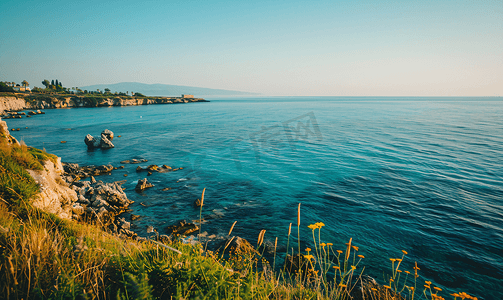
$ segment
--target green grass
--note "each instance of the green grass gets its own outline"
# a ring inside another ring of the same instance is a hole
[[[30,199],[39,191],[39,187],[26,170],[28,166],[40,167],[40,162],[32,157],[31,158],[29,152],[23,152],[21,147],[12,147],[5,142],[5,138],[0,137],[0,197],[9,204],[16,203],[21,199]]]

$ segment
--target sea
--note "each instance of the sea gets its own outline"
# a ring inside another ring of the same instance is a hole
[[[142,217],[132,222],[132,229],[142,236],[147,236],[146,226],[153,226],[162,235],[168,226],[180,220],[198,221],[200,210],[192,205],[205,189],[202,232],[216,238],[224,238],[236,220],[232,234],[245,238],[255,245],[260,231],[265,229],[265,243],[270,249],[278,238],[276,269],[286,252],[297,248],[297,208],[300,203],[300,248],[314,248],[312,231],[307,226],[322,221],[321,242],[334,244],[334,249],[344,250],[350,238],[364,258],[357,267],[384,285],[392,270],[391,258],[402,258],[402,250],[408,251],[400,268],[412,272],[415,262],[420,269],[417,287],[421,292],[425,279],[444,290],[439,294],[450,299],[449,294],[463,291],[480,299],[503,299],[503,97],[261,97],[256,98],[207,98],[212,102],[169,105],[59,109],[45,110],[45,115],[6,120],[9,128],[20,128],[11,135],[27,144],[60,156],[62,161],[88,165],[110,164],[125,167],[95,179],[107,182],[122,181],[128,197],[135,201],[125,216],[128,220],[131,213]],[[98,138],[104,129],[114,131],[114,149],[89,151],[83,140],[88,133]],[[152,164],[169,166],[180,170],[164,173],[135,172],[138,166],[145,167]],[[137,180],[145,178],[156,186],[139,193],[134,190]],[[123,160],[148,159],[142,164],[120,164]],[[288,229],[291,223],[292,232],[287,250]],[[407,285],[413,285],[409,276]]]

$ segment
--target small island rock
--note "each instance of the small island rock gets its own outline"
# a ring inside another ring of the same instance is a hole
[[[153,187],[154,185],[146,180],[148,179],[146,178],[143,179],[138,181],[137,185],[136,185],[135,189],[137,192],[141,192],[147,188]]]
[[[105,137],[110,141],[112,141],[114,137],[114,133],[111,131],[107,129],[105,129],[101,134],[102,138],[103,136]]]

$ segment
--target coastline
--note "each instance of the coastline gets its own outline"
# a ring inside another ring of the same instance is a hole
[[[0,115],[10,112],[31,109],[48,109],[67,108],[90,107],[132,106],[162,104],[181,104],[203,102],[211,102],[202,98],[188,97],[143,97],[125,96],[103,95],[51,95],[41,94],[31,95],[16,93],[9,94],[5,93],[0,94]]]

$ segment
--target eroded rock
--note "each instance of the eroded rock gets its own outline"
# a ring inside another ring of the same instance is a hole
[[[147,178],[145,178],[143,179],[138,181],[138,182],[135,188],[135,191],[140,192],[141,192],[148,188],[155,186],[155,185],[149,182],[148,182]]]
[[[184,220],[180,220],[182,221],[179,221],[175,224],[167,227],[166,229],[166,233],[168,234],[175,235],[181,235],[186,236],[194,233],[198,231],[200,229],[199,228],[196,224],[188,222]]]
[[[109,140],[104,136],[102,136],[101,139],[100,144],[100,148],[104,149],[108,149],[113,148],[115,147],[111,141]]]
[[[107,129],[106,129],[104,130],[103,130],[101,134],[102,138],[105,137],[110,141],[112,141],[114,137],[114,133],[111,131]]]

